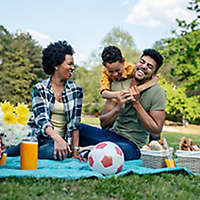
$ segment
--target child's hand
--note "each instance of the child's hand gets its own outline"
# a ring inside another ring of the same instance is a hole
[[[121,95],[122,96],[128,93],[129,92],[125,90],[121,90],[121,91],[116,92],[116,97],[115,97],[117,100],[121,99]]]
[[[137,86],[131,86],[133,87],[129,88],[129,91],[131,95],[132,99],[131,99],[133,103],[135,103],[139,101],[140,97],[140,93]]]

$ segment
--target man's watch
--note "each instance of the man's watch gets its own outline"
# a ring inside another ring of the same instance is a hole
[[[78,146],[73,146],[72,149],[75,150],[79,151],[80,149],[80,147]]]

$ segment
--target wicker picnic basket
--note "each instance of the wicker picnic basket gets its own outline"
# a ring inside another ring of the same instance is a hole
[[[200,174],[200,151],[189,151],[177,150],[175,154],[178,158],[178,163],[177,161],[178,167],[182,167],[186,168],[190,170],[194,173]]]
[[[166,158],[167,160],[167,155],[168,151],[164,150],[157,151],[151,150],[145,150],[141,149],[142,165],[143,167],[152,168],[162,168],[166,167],[165,160]],[[173,152],[173,148],[170,147],[169,150],[170,148],[170,152],[171,154]]]

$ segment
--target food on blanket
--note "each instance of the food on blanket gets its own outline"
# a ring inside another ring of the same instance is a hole
[[[149,144],[150,149],[153,150],[159,150],[157,151],[162,150],[163,150],[163,148],[161,144],[157,141],[151,141]]]
[[[200,148],[195,144],[194,144],[193,140],[189,138],[188,141],[188,143],[190,147],[191,151],[200,151]]]
[[[144,150],[150,150],[152,149],[148,146],[150,145],[145,145],[141,148]]]
[[[124,162],[124,155],[120,147],[117,145],[111,142],[102,142],[98,144],[89,152],[88,159],[89,166],[91,169],[104,175],[113,175],[118,173],[122,170]]]
[[[162,139],[158,140],[158,142],[162,147],[165,151],[168,147],[164,145],[166,145],[166,139],[164,138],[160,138]]]
[[[190,151],[190,148],[188,143],[187,142],[187,141],[186,137],[182,137],[180,142],[179,145],[179,149],[182,150],[186,151]]]
[[[156,141],[154,140],[152,141],[148,144],[143,146],[142,149],[147,150],[154,150],[158,151],[162,150],[166,150],[167,148],[165,145],[165,138],[161,138],[160,140]]]
[[[200,151],[200,148],[195,144],[194,144],[193,140],[189,138],[187,142],[187,140],[186,137],[182,137],[180,143],[179,144],[179,148],[180,150],[189,151]]]

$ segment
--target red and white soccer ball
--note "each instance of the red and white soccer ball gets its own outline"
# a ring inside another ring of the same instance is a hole
[[[93,170],[100,173],[104,175],[113,175],[118,173],[122,170],[124,162],[124,155],[120,147],[114,143],[110,142],[102,142],[98,144],[90,151],[90,152],[88,156],[89,167]]]

